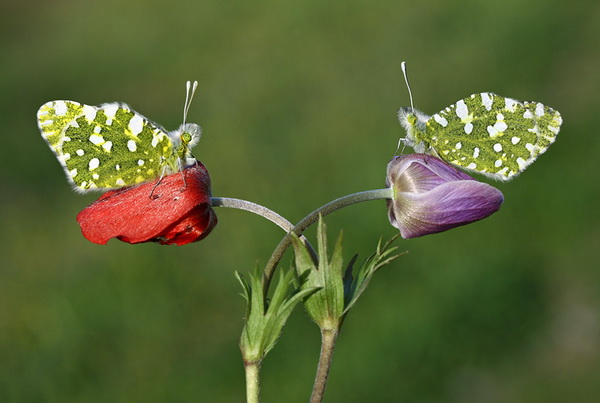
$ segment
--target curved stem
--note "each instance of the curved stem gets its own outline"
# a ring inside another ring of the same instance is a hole
[[[248,201],[240,199],[221,197],[211,197],[211,203],[213,207],[225,207],[243,210],[251,212],[261,216],[272,222],[287,232],[292,231],[293,225],[287,219],[275,212],[261,205]]]
[[[299,235],[307,228],[318,220],[319,216],[325,216],[337,210],[360,202],[383,199],[392,199],[392,188],[385,188],[360,192],[341,197],[326,204],[313,211],[294,226],[280,242],[275,249],[266,265],[263,275],[263,288],[267,289],[277,265],[292,242],[292,234]]]
[[[284,217],[274,211],[256,203],[240,199],[223,197],[211,197],[211,205],[214,207],[225,207],[243,210],[254,213],[274,223],[288,233],[294,229],[293,224]],[[303,235],[300,238],[308,249],[314,259],[316,259],[316,253],[314,249],[307,239]],[[268,290],[268,283],[264,291],[265,296]]]

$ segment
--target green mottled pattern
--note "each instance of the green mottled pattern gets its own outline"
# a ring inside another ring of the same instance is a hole
[[[562,121],[560,114],[551,108],[536,102],[521,102],[489,93],[472,95],[428,118],[423,131],[415,124],[413,134],[415,143],[423,142],[426,149],[448,162],[468,170],[478,172],[500,180],[508,180],[522,171],[529,165],[554,142]]]
[[[63,166],[70,181],[81,191],[96,188],[105,189],[131,185],[153,179],[161,175],[164,169],[178,164],[172,142],[164,129],[133,111],[126,104],[107,104],[96,107],[85,105],[71,101],[51,101],[42,106],[38,112],[38,119],[41,132]],[[131,130],[130,123],[135,116],[139,123],[136,133]]]

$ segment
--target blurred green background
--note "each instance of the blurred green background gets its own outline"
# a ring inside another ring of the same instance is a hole
[[[99,195],[74,195],[56,159],[38,133],[35,116],[38,106],[51,99],[74,99],[91,105],[120,100],[171,130],[181,123],[185,79],[201,82],[188,119],[203,126],[203,138],[193,153],[210,169],[214,195],[249,199],[272,208],[295,222],[321,204],[348,193],[383,187],[386,165],[404,133],[396,118],[396,109],[409,103],[399,64],[406,59],[417,108],[432,114],[474,92],[490,91],[521,100],[538,100],[561,111],[565,122],[555,145],[513,183],[495,183],[507,199],[499,212],[482,222],[424,238],[397,242],[409,254],[380,271],[345,323],[336,352],[326,396],[327,402],[600,402],[600,222],[599,217],[600,3],[596,1],[354,1],[63,1],[3,3],[0,19],[0,115],[2,146],[0,150],[0,402],[239,402],[244,400],[244,374],[237,345],[245,307],[233,273],[265,263],[283,232],[258,216],[219,208],[219,224],[209,238],[189,246],[129,245],[114,241],[103,247],[83,239],[74,216]],[[319,333],[301,309],[296,310],[276,347],[263,364],[262,396],[265,402],[308,401],[318,355]],[[370,202],[350,207],[327,218],[331,240],[344,228],[346,258],[369,255],[380,237],[392,237],[384,202]]]

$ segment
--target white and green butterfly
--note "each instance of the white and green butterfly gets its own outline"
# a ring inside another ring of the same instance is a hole
[[[74,101],[62,100],[51,101],[41,106],[37,114],[38,123],[42,136],[47,142],[66,172],[67,178],[78,192],[86,192],[94,190],[107,190],[141,183],[174,173],[196,162],[190,150],[200,141],[201,129],[197,124],[185,123],[190,103],[198,84],[187,82],[187,88],[184,112],[184,122],[178,129],[170,132],[131,109],[126,103],[108,103],[97,106],[86,105]]]
[[[485,92],[472,95],[457,102],[432,116],[427,115],[411,107],[400,108],[398,115],[401,124],[406,129],[407,135],[401,142],[411,147],[418,153],[427,153],[438,157],[465,170],[480,173],[497,180],[506,181],[513,178],[524,170],[554,142],[563,121],[559,112],[538,102],[522,102],[490,93]],[[405,63],[401,65],[405,73]]]

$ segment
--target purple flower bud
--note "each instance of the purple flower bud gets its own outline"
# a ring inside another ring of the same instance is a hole
[[[391,224],[400,230],[401,236],[406,239],[441,232],[485,218],[497,211],[503,201],[503,195],[499,190],[485,183],[479,182],[463,172],[435,157],[425,154],[411,154],[392,158],[387,168],[386,186],[393,188],[393,199],[387,200],[389,220]]]

